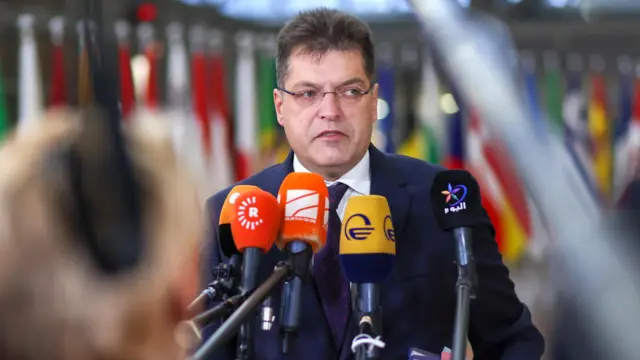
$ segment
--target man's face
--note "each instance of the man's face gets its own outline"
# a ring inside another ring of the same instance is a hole
[[[284,89],[298,95],[292,95],[278,90],[274,90],[274,99],[279,124],[283,126],[290,146],[304,165],[313,167],[329,171],[347,170],[358,162],[366,152],[372,136],[373,125],[377,118],[377,84],[373,87],[369,93],[364,95],[358,93],[370,90],[371,84],[367,78],[361,53],[357,50],[343,51],[332,50],[320,57],[293,51],[289,59],[289,70],[284,83]],[[322,92],[338,91],[338,94],[329,93],[322,96]]]

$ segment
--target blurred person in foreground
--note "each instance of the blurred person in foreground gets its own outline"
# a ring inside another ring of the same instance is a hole
[[[74,212],[73,187],[70,178],[68,150],[73,149],[76,161],[84,165],[83,189],[93,191],[90,201],[100,215],[93,218],[92,229],[96,234],[119,232],[118,224],[109,223],[108,218],[117,210],[109,199],[120,194],[112,194],[104,190],[113,179],[106,173],[87,173],[86,169],[100,169],[111,148],[107,145],[99,112],[59,110],[47,114],[7,139],[0,151],[0,358],[10,360],[68,360],[183,359],[184,355],[174,336],[176,325],[185,318],[187,305],[197,294],[199,279],[197,258],[203,227],[200,207],[192,181],[186,174],[173,150],[168,131],[163,130],[161,119],[155,115],[136,116],[129,120],[122,131],[134,178],[140,190],[142,231],[144,239],[141,255],[131,269],[107,274],[98,266],[95,256],[77,226],[78,215]]]
[[[407,359],[412,346],[439,355],[444,347],[451,347],[456,303],[455,287],[457,275],[453,236],[440,229],[436,223],[429,200],[431,184],[436,174],[445,169],[440,166],[400,155],[382,153],[371,144],[372,130],[377,117],[378,85],[375,81],[374,48],[368,26],[355,17],[330,9],[316,9],[300,13],[280,30],[277,43],[277,87],[273,93],[278,122],[283,127],[292,150],[284,162],[267,169],[239,183],[255,185],[275,195],[285,177],[292,172],[316,172],[324,178],[329,189],[332,216],[342,217],[349,196],[375,194],[388,198],[397,240],[395,270],[380,290],[384,318],[382,334],[386,347],[381,351],[380,359]],[[352,359],[350,345],[358,330],[353,317],[339,313],[350,310],[348,287],[337,258],[340,226],[332,226],[330,221],[325,248],[314,256],[313,279],[303,287],[301,320],[297,336],[292,341],[292,353],[282,355],[278,315],[272,331],[256,330],[254,342],[255,360],[295,359],[316,360]],[[477,297],[471,304],[468,336],[477,360],[540,359],[544,349],[544,339],[531,321],[529,310],[517,297],[494,238],[494,231],[487,216],[486,226],[474,228],[473,251],[477,265],[478,280]],[[261,259],[259,281],[264,281],[278,262],[286,259],[287,255],[275,248]],[[217,224],[217,217],[231,187],[218,193],[207,202],[212,224]],[[229,260],[222,255],[214,230],[209,268]],[[227,347],[212,355],[211,360],[231,360],[235,358],[235,341],[230,341]],[[323,288],[341,289],[335,297],[322,292]],[[324,276],[316,271],[320,266],[329,269]],[[280,293],[274,292],[274,302],[280,304]]]

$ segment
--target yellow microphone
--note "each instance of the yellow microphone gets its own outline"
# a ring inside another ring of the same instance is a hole
[[[356,288],[355,298],[353,302],[353,310],[358,322],[360,334],[352,342],[351,349],[355,354],[357,359],[379,358],[379,349],[385,346],[381,339],[382,325],[382,309],[379,303],[379,289],[378,284],[386,279],[391,273],[396,253],[395,242],[395,233],[388,203],[385,197],[375,195],[350,197],[347,202],[341,231],[340,244],[340,258],[346,277]]]
[[[396,252],[395,243],[395,233],[388,203],[385,197],[377,195],[367,195],[365,196],[355,196],[348,199],[346,206],[340,240],[340,259],[347,278],[350,282],[358,284],[363,283],[378,283],[384,281],[391,273]]]

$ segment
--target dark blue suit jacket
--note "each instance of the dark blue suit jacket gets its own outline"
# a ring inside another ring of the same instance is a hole
[[[434,177],[442,167],[404,156],[384,154],[371,145],[371,193],[386,197],[390,206],[396,237],[397,260],[391,276],[381,287],[381,304],[383,308],[383,336],[386,346],[381,355],[381,360],[407,359],[410,347],[415,347],[439,354],[445,346],[451,348],[456,300],[457,269],[454,263],[454,239],[452,235],[441,230],[436,223],[430,202],[430,188]],[[518,299],[493,237],[494,230],[488,226],[473,232],[473,251],[477,264],[478,281],[477,298],[471,302],[469,336],[477,360],[511,359],[515,360],[540,359],[544,349],[544,339],[532,323],[529,311]],[[285,357],[281,352],[281,338],[278,332],[278,315],[273,328],[269,333],[256,328],[255,343],[256,360],[344,360],[351,359],[350,344],[356,333],[355,320],[350,323],[344,343],[338,350],[333,343],[314,284],[305,284],[302,295],[303,307],[299,332],[293,343],[293,351]],[[293,153],[282,163],[271,167],[239,183],[255,185],[275,195],[286,175],[293,171]],[[207,204],[213,228],[208,270],[227,260],[221,253],[215,234],[220,210],[231,188],[227,188],[211,197]],[[276,263],[286,259],[286,255],[274,247],[261,261],[259,281],[264,281],[271,273]],[[231,341],[229,346],[210,357],[216,360],[234,360],[235,341]],[[274,298],[276,304],[280,304],[280,290]]]

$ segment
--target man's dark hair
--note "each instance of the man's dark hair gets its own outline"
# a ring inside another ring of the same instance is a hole
[[[283,87],[288,70],[290,56],[293,50],[298,48],[304,53],[320,57],[330,50],[360,50],[363,59],[365,71],[370,81],[375,71],[374,54],[374,49],[371,32],[367,24],[355,17],[336,10],[325,8],[318,8],[301,12],[281,29],[277,41],[277,56],[276,61],[277,81],[278,87]]]

